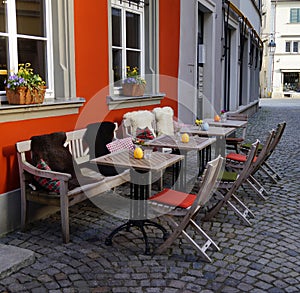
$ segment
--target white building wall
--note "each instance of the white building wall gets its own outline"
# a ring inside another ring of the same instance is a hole
[[[290,8],[300,8],[300,1],[285,1],[265,0],[264,5],[266,8],[266,12],[263,24],[262,37],[266,42],[264,60],[261,73],[261,80],[262,96],[265,97],[281,98],[285,96],[294,96],[292,97],[300,96],[300,93],[289,93],[283,91],[283,72],[300,72],[300,23],[290,23]],[[287,41],[299,41],[299,49],[298,53],[289,53],[285,52]],[[270,40],[270,34],[273,33],[274,40],[276,44],[276,48],[274,56],[270,55],[267,45]],[[270,84],[270,93],[267,93],[268,81]]]
[[[181,0],[181,10],[179,68],[179,74],[178,97],[179,102],[178,109],[178,119],[186,123],[194,123],[195,115],[197,112],[197,97],[199,100],[199,91],[197,92],[197,47],[198,21],[198,7],[204,14],[204,35],[205,61],[201,70],[203,77],[201,80],[201,90],[204,96],[203,103],[203,113],[201,118],[213,117],[214,114],[220,112],[224,107],[225,72],[224,67],[224,28],[223,1],[217,0]],[[231,9],[229,15],[229,20],[231,39],[230,47],[229,80],[226,93],[230,87],[229,100],[229,111],[242,111],[248,107],[252,102],[258,102],[259,94],[258,78],[259,72],[254,66],[249,66],[249,61],[250,39],[248,29],[246,33],[246,41],[243,60],[243,80],[242,87],[240,82],[241,76],[239,57],[240,47],[240,34],[239,15],[240,12],[244,15],[245,19],[248,19],[259,36],[260,32],[260,25],[261,23],[260,12],[251,1],[246,1],[232,1],[240,11],[238,13]],[[240,87],[242,90],[242,99],[240,102]],[[227,3],[224,2],[225,10],[227,14]]]

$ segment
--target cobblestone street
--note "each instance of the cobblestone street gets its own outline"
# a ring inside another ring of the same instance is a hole
[[[245,226],[230,209],[223,209],[213,221],[203,223],[202,227],[216,242],[220,248],[220,252],[209,251],[213,263],[205,263],[185,240],[177,241],[170,250],[161,255],[149,256],[143,254],[144,244],[139,231],[126,232],[114,237],[113,246],[106,246],[104,240],[113,229],[124,221],[105,213],[88,201],[70,208],[71,243],[62,244],[59,213],[30,225],[26,232],[16,231],[0,238],[0,243],[28,249],[35,253],[35,262],[0,280],[0,292],[7,292],[163,292],[167,293],[178,292],[262,292],[300,292],[300,198],[299,194],[300,168],[299,160],[300,156],[299,138],[300,134],[300,100],[285,99],[281,100],[261,99],[261,106],[258,112],[250,118],[247,130],[247,141],[253,141],[257,138],[264,140],[268,130],[275,128],[279,122],[286,121],[287,126],[279,145],[270,159],[271,163],[282,176],[282,180],[276,185],[264,176],[259,177],[270,194],[266,201],[261,200],[247,187],[239,191],[240,197],[255,214],[251,227]],[[148,230],[151,249],[161,243],[161,234],[155,230]]]

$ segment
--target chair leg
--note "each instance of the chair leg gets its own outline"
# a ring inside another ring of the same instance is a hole
[[[202,247],[202,248],[205,252],[212,244],[213,248],[217,251],[220,251],[220,249],[217,245],[206,233],[192,218],[190,221],[192,225],[207,241]]]
[[[64,243],[68,243],[70,239],[69,220],[69,214],[68,203],[68,199],[66,195],[65,196],[61,195],[60,201],[61,217],[62,234],[63,240]]]
[[[27,208],[27,201],[25,197],[25,195],[21,195],[21,230],[24,231],[26,227]]]
[[[236,214],[246,225],[251,226],[251,222],[248,219],[248,217],[253,218],[255,217],[252,211],[234,194],[231,195],[231,198],[234,199],[238,206],[228,199],[229,200],[224,200],[224,195],[220,192],[217,193],[223,197],[214,207],[213,207],[208,211],[202,219],[202,220],[207,221],[211,220],[219,211],[226,203]]]
[[[281,179],[281,178],[277,173],[270,165],[265,162],[265,163],[262,164],[260,170],[270,178],[273,182],[277,184],[279,179],[280,181]]]
[[[281,177],[272,166],[269,166],[271,165],[267,162],[264,162],[263,165],[267,167],[271,172],[273,172],[275,177],[279,180],[283,179]]]
[[[264,196],[264,194],[269,195],[265,188],[251,175],[246,181],[249,185],[256,193],[258,196],[264,200],[268,199]]]
[[[240,200],[237,196],[233,194],[232,197],[238,204],[240,208],[240,209],[229,200],[230,201],[227,201],[228,206],[233,209],[233,210],[236,214],[247,226],[251,226],[252,225],[248,218],[253,218],[255,217],[252,211]]]
[[[207,262],[211,262],[211,258],[206,254],[206,250],[210,247],[211,242],[209,240],[201,247],[188,235],[186,231],[183,230],[182,233],[184,237],[187,241],[193,245],[200,254],[203,259]]]

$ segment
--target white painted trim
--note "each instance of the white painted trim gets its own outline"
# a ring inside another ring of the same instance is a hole
[[[75,99],[69,99],[71,100],[60,99],[44,102],[43,104],[21,105],[0,105],[0,123],[3,122],[21,121],[23,120],[43,118],[50,117],[62,116],[66,115],[77,114],[79,113],[79,108],[83,106],[85,100],[80,98]]]
[[[216,7],[216,3],[212,2],[214,1],[208,0],[198,0],[198,2],[204,6],[209,10],[212,12],[215,12]]]
[[[165,94],[161,93],[157,93],[159,94],[151,95],[145,95],[142,97],[131,97],[119,96],[113,97],[115,96],[108,96],[107,99],[107,103],[110,111],[111,110],[122,109],[135,107],[139,107],[153,105],[157,105],[161,103],[161,101],[165,96]]]

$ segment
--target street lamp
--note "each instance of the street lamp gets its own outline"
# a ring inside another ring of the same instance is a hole
[[[274,40],[270,39],[272,40],[268,43],[269,51],[270,53],[274,53],[276,48],[276,42],[275,44]]]
[[[274,65],[274,53],[276,48],[276,44],[272,38],[268,44],[269,52],[270,59],[269,57],[268,60],[269,64],[268,75],[268,89],[267,96],[271,98],[272,97],[273,87],[273,83]]]

